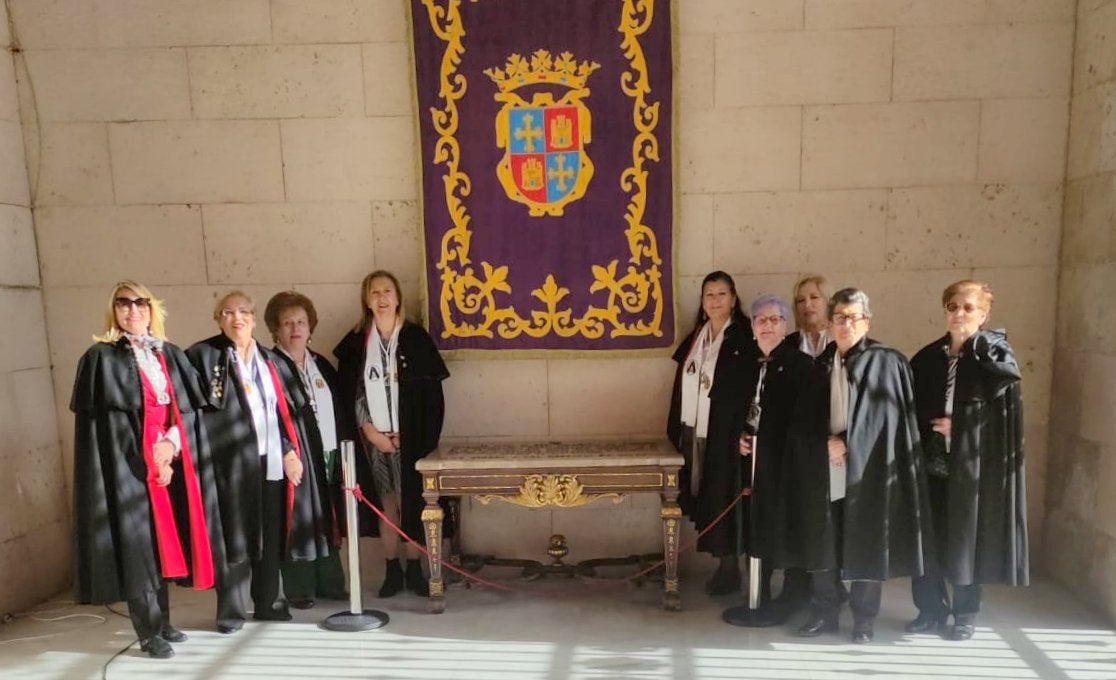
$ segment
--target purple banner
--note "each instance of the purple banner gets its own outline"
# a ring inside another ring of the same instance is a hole
[[[669,347],[674,343],[673,274],[672,36],[670,0],[411,0],[420,130],[427,308],[431,336],[444,350],[635,350]]]

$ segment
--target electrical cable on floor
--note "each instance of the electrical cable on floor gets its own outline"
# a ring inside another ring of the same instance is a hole
[[[71,608],[75,603],[71,600],[44,603],[48,605],[63,604],[70,606],[44,608],[8,615],[5,622],[19,618],[29,618],[34,621],[51,623],[76,618],[91,618],[96,620],[95,625],[107,623],[107,618],[99,614],[87,613],[76,613],[53,617],[41,617],[35,615],[46,613],[64,611]],[[15,642],[36,640],[48,638],[73,631],[64,631],[4,640],[0,640],[0,645]]]

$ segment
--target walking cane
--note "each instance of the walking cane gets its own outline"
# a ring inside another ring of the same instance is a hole
[[[341,443],[342,468],[345,491],[345,506],[347,530],[350,606],[348,611],[339,612],[328,617],[322,623],[323,628],[335,631],[352,632],[372,630],[383,626],[388,623],[389,617],[385,612],[362,608],[362,594],[360,574],[358,513],[357,508],[357,500],[353,490],[356,486],[355,469],[355,452],[354,441],[344,439]]]

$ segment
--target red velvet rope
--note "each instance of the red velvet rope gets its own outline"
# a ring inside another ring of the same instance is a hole
[[[415,541],[364,496],[359,486],[349,487],[341,487],[371,509],[382,522],[409,544],[413,546],[429,559],[430,554],[426,547]],[[437,561],[445,568],[458,574],[469,581],[495,589],[516,593],[530,592],[538,595],[538,590],[528,590],[516,588],[482,578],[440,558]],[[678,550],[679,555],[695,548],[699,540],[721,522],[724,518],[740,501],[743,497],[752,495],[750,487],[745,487],[741,491],[694,540]],[[663,559],[634,574],[618,580],[614,583],[601,584],[589,590],[607,590],[637,580],[664,565],[667,560]],[[561,595],[566,591],[554,591],[553,595]]]

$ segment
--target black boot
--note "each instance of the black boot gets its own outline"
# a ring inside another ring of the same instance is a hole
[[[717,596],[739,591],[741,587],[741,575],[737,555],[720,557],[720,563],[712,578],[707,582],[705,587],[707,594]]]
[[[388,559],[386,562],[385,576],[384,581],[378,593],[379,597],[384,598],[391,597],[399,593],[404,588],[404,575],[398,559]]]
[[[408,559],[405,574],[405,580],[407,589],[420,596],[425,597],[429,597],[429,590],[428,581],[424,575],[419,559]]]

